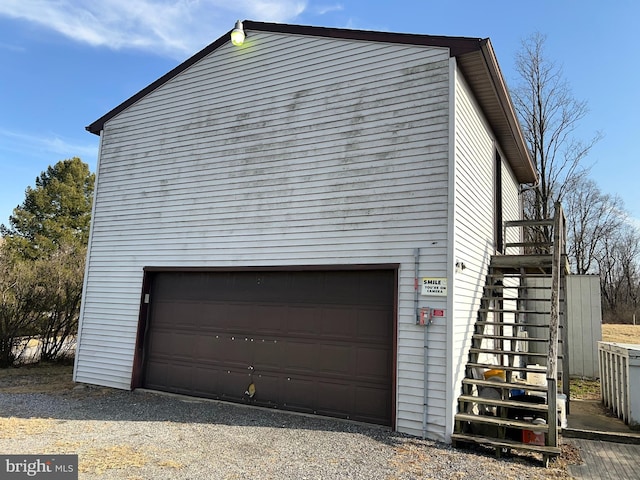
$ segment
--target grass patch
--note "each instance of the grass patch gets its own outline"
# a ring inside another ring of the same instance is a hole
[[[75,385],[72,380],[73,365],[53,364],[40,363],[38,364],[31,364],[18,367],[12,367],[4,369],[0,369],[0,392],[5,393],[53,393],[71,390]]]
[[[53,421],[50,419],[41,419],[35,418],[25,419],[12,417],[6,418],[0,417],[0,439],[11,439],[27,437],[28,436],[41,434],[46,432],[53,427]]]
[[[106,470],[128,470],[145,467],[150,464],[154,464],[162,468],[180,469],[185,466],[171,459],[165,458],[158,461],[153,454],[144,451],[125,444],[99,448],[90,449],[85,452],[80,452],[79,465],[79,472],[97,475],[103,474]],[[130,478],[138,478],[135,473]]]
[[[570,379],[570,396],[572,399],[587,400],[600,400],[601,396],[601,388],[599,380],[574,379]]]
[[[602,324],[602,341],[609,342],[632,344],[640,344],[640,325],[616,324]]]
[[[86,453],[80,454],[78,470],[83,473],[88,473],[100,475],[107,470],[116,469],[122,469],[139,468],[143,467],[149,463],[150,458],[142,452],[128,445],[114,445],[114,446],[88,450]]]

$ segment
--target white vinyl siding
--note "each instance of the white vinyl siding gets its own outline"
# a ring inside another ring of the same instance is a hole
[[[461,392],[461,382],[465,375],[465,371],[474,323],[477,318],[480,301],[490,258],[494,251],[494,209],[495,145],[491,131],[478,106],[461,72],[457,69],[455,77],[455,177],[454,262],[464,264],[465,268],[456,270],[454,299],[455,311],[452,328],[452,357],[450,363],[452,381],[450,387],[451,415],[455,414],[457,399]],[[452,416],[448,422],[454,422]]]
[[[503,215],[503,222],[523,219],[521,196],[520,195],[520,185],[516,178],[505,157],[501,155],[502,181]],[[511,228],[506,231],[504,242],[517,242],[521,241],[520,229],[515,228]],[[515,254],[515,251],[510,252]]]
[[[422,436],[423,400],[423,330],[415,325],[413,249],[421,248],[420,269],[436,276],[446,276],[448,175],[448,50],[436,48],[252,32],[245,49],[226,44],[107,122],[103,133],[75,380],[128,389],[130,385],[144,266],[215,267],[374,264],[399,264],[397,363],[397,430]],[[431,329],[433,372],[429,379],[429,396],[432,401],[430,435],[441,440],[445,435],[445,327]]]

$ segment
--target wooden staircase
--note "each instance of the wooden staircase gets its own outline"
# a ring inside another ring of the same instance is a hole
[[[560,204],[556,204],[554,219],[538,221],[506,221],[504,236],[507,242],[503,253],[492,257],[472,340],[455,421],[455,429],[451,438],[455,447],[473,443],[494,448],[498,456],[511,449],[518,449],[542,454],[544,464],[548,465],[550,458],[560,454],[558,439],[558,409],[556,393],[564,392],[568,403],[569,393],[568,360],[563,298],[568,271],[565,247],[565,218]]]

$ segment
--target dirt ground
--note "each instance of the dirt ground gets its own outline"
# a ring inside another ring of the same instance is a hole
[[[0,369],[0,392],[5,393],[58,393],[74,389],[75,384],[72,380],[73,365],[43,364],[37,364],[33,365],[25,365],[13,368]]]
[[[374,427],[346,424],[326,419],[288,414],[221,403],[190,400],[145,392],[133,393],[106,388],[76,385],[71,380],[72,366],[40,365],[0,370],[0,397],[11,397],[6,412],[0,416],[0,444],[8,453],[46,451],[56,454],[78,454],[80,458],[80,478],[100,478],[104,480],[119,480],[215,478],[263,478],[380,478],[390,479],[440,478],[569,479],[568,465],[581,462],[577,450],[570,444],[562,444],[562,455],[546,470],[535,454],[512,453],[509,458],[495,459],[495,453],[482,450],[455,450],[448,446],[392,434]],[[202,445],[207,445],[207,455],[201,455]],[[212,466],[222,470],[210,476]]]
[[[602,341],[611,342],[631,344],[640,344],[640,325],[605,324],[602,324]]]
[[[17,368],[0,369],[0,393],[15,394],[43,393],[56,395],[60,394],[74,398],[99,397],[108,397],[112,389],[97,387],[80,387],[73,383],[72,378],[73,365],[39,365],[24,365]],[[33,418],[29,419],[13,418],[0,418],[0,438],[7,438],[9,434],[16,435],[18,431],[22,435],[40,434],[43,429],[49,428],[49,424],[43,424],[54,420]],[[640,326],[605,324],[602,328],[603,341],[640,344]],[[567,478],[567,465],[580,463],[579,455],[575,449],[569,445],[562,445],[563,452],[556,465],[555,473],[545,472],[544,478]],[[584,399],[600,399],[600,382],[586,380],[572,379],[572,397]],[[102,458],[105,453],[101,451],[100,455],[91,456],[91,452],[86,452],[84,458],[85,467],[94,465],[89,461],[93,458]],[[125,452],[119,451],[114,453],[119,459],[119,463],[133,457]]]

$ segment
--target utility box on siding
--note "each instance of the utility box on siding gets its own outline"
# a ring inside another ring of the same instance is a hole
[[[567,279],[567,303],[570,376],[595,379],[599,376],[598,353],[598,342],[602,340],[602,323],[600,285],[599,277],[594,275],[569,275]]]

